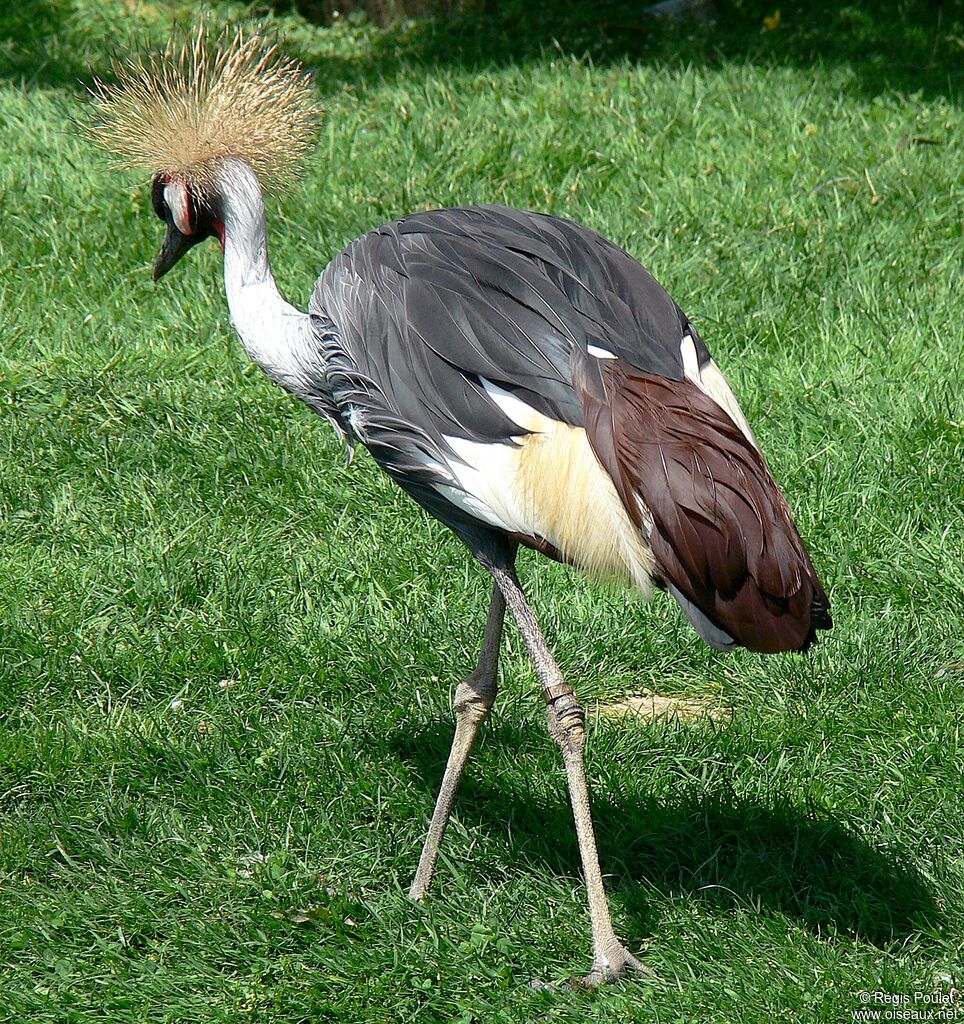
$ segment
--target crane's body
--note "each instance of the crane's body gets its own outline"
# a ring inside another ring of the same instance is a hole
[[[739,645],[766,651],[801,649],[812,641],[826,609],[826,597],[738,402],[693,325],[663,289],[628,253],[573,221],[502,207],[459,208],[416,214],[376,229],[347,246],[320,275],[306,316],[281,298],[270,273],[260,187],[249,168],[235,161],[222,174],[226,293],[234,324],[248,353],[273,380],[327,418],[352,441],[364,444],[387,473],[477,553],[493,557],[512,540],[593,573],[622,580],[648,595],[654,585],[670,588],[703,638],[724,650]]]
[[[648,594],[653,583],[671,587],[700,633],[717,646],[773,651],[799,649],[812,640],[826,600],[786,506],[731,390],[687,316],[639,263],[597,233],[567,220],[501,207],[475,207],[419,213],[379,228],[351,244],[321,275],[311,302],[311,320],[320,339],[334,418],[369,449],[382,467],[478,554],[509,538],[582,569],[623,580]]]
[[[157,171],[152,202],[169,231],[154,273],[159,278],[195,243],[213,235],[222,243],[226,292],[233,323],[247,352],[273,380],[333,423],[351,442],[365,445],[382,468],[421,505],[453,530],[495,580],[479,663],[456,691],[456,735],[411,893],[421,899],[432,879],[439,846],[473,741],[495,698],[497,663],[505,609],[510,608],[532,656],[548,707],[550,731],[563,754],[589,896],[595,955],[591,983],[617,978],[628,968],[646,970],[616,938],[610,921],[596,853],[583,763],[584,715],[572,689],[562,677],[514,572],[519,543],[587,571],[622,580],[648,595],[654,586],[670,590],[701,637],[720,650],[743,646],[763,652],[805,650],[830,623],[827,599],[788,509],[734,395],[693,324],[659,284],[631,256],[588,228],[554,217],[494,206],[438,210],[406,217],[367,233],[334,258],[319,278],[306,313],[282,299],[270,271],[260,179],[241,144],[183,167]]]

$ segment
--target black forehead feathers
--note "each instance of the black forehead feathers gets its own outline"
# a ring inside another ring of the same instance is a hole
[[[166,206],[164,198],[164,189],[167,181],[161,176],[157,176],[154,180],[152,186],[151,200],[154,211],[158,218],[162,220],[166,220]]]

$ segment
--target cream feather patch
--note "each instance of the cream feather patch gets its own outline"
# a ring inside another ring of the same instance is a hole
[[[267,187],[276,187],[292,177],[309,148],[321,116],[309,75],[298,62],[285,56],[258,35],[239,31],[233,38],[211,41],[203,26],[186,41],[171,41],[164,52],[115,65],[113,83],[96,82],[92,90],[95,110],[85,130],[94,141],[115,155],[118,166],[179,177],[201,194],[212,190],[217,163],[232,156],[246,161]]]

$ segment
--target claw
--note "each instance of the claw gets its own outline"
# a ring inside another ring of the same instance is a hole
[[[577,980],[584,987],[595,988],[602,984],[614,983],[627,977],[629,971],[639,975],[641,979],[651,981],[658,980],[659,976],[654,970],[639,960],[620,944],[614,949],[608,949],[606,959],[597,958],[589,975]]]

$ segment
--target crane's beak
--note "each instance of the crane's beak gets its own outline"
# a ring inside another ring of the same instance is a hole
[[[169,271],[188,250],[202,238],[182,234],[171,220],[168,224],[167,233],[160,252],[154,266],[153,276],[155,283]]]

